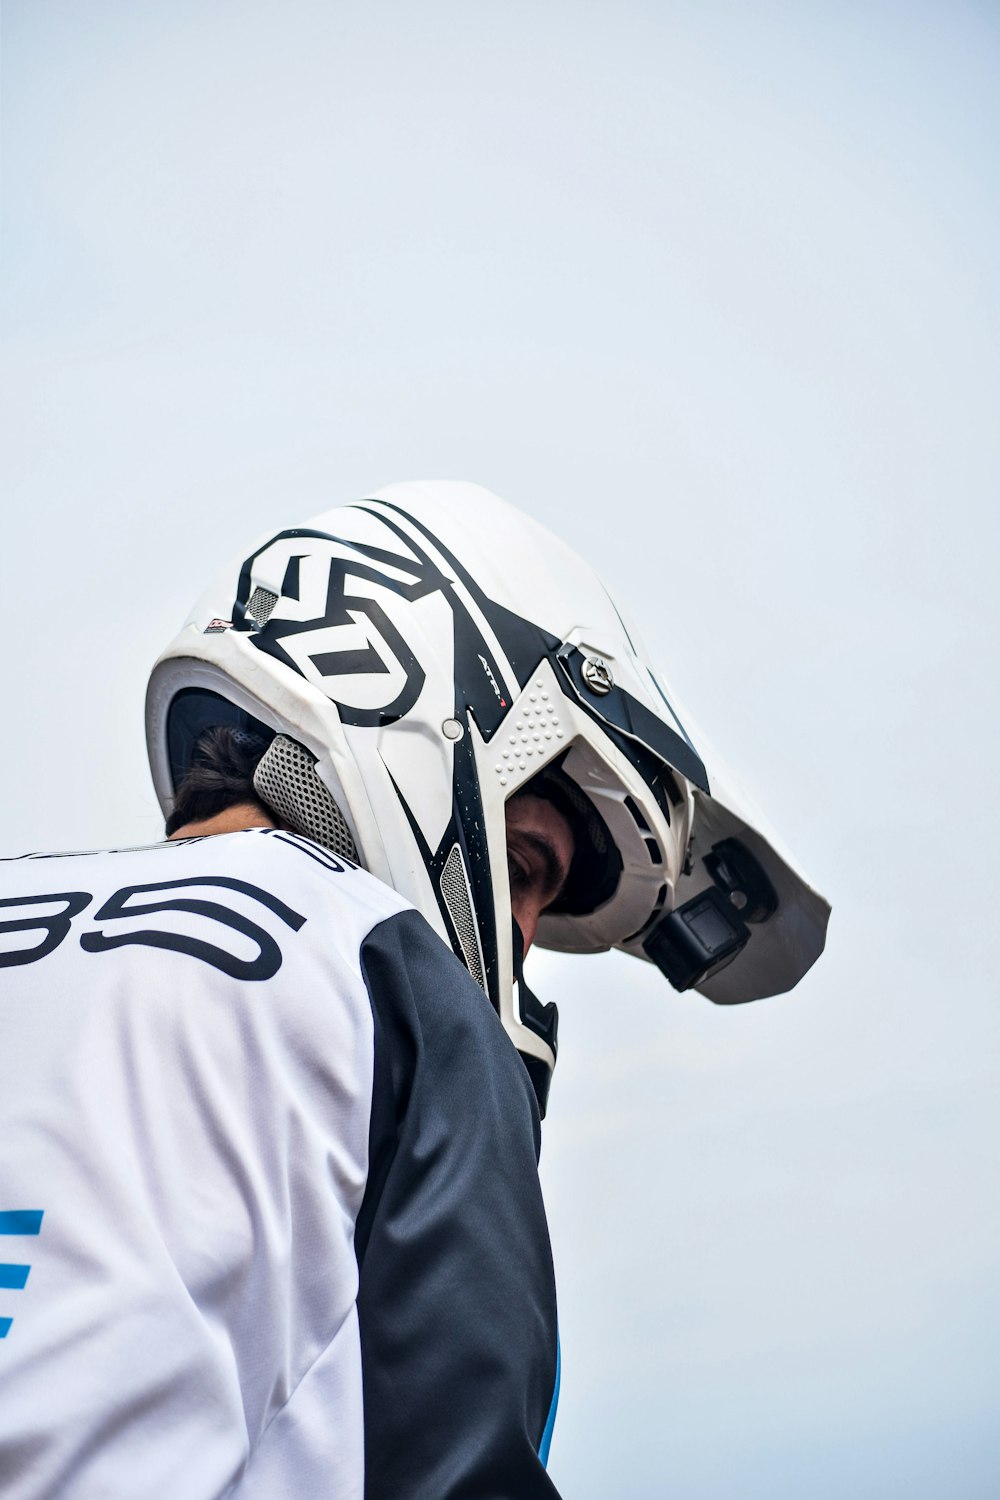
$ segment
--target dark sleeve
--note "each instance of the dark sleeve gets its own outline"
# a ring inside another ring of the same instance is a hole
[[[420,916],[408,911],[377,926],[362,946],[362,965],[375,1019],[375,1065],[368,1188],[357,1225],[360,1324],[365,1408],[366,1497],[370,1500],[559,1500],[537,1453],[549,1423],[557,1371],[556,1307],[552,1261],[537,1171],[539,1119],[528,1074],[483,992]]]

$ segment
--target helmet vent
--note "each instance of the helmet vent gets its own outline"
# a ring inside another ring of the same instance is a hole
[[[440,890],[457,936],[463,960],[472,977],[485,989],[484,965],[465,864],[457,842],[449,852],[440,877]]]
[[[316,771],[316,758],[300,744],[283,735],[276,735],[254,772],[254,787],[263,801],[298,832],[309,837],[341,857],[357,863],[358,856],[350,830],[338,805]]]
[[[649,825],[635,802],[631,796],[626,796],[624,800],[626,807],[632,816],[638,828],[645,834],[651,833]]]
[[[278,601],[279,595],[258,585],[253,591],[245,608],[245,612],[259,627],[263,627],[267,622]]]

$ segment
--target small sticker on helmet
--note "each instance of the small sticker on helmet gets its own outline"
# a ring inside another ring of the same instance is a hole
[[[502,694],[495,677],[487,660],[482,654],[479,654],[479,660],[483,667],[501,707],[506,707],[507,703],[505,698]]]
[[[203,633],[207,634],[212,633],[221,633],[232,628],[232,621],[213,618],[205,628]]]

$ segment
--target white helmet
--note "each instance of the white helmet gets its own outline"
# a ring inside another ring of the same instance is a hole
[[[522,983],[507,872],[504,803],[527,785],[556,802],[575,828],[577,851],[565,891],[539,920],[537,942],[563,951],[594,952],[616,947],[657,964],[677,989],[695,988],[717,1003],[743,1002],[791,989],[822,951],[829,909],[743,802],[725,791],[686,732],[675,701],[648,665],[640,643],[595,572],[552,534],[483,488],[451,482],[395,484],[298,527],[269,534],[220,574],[154,668],[147,693],[147,739],[155,788],[166,814],[204,728],[226,722],[274,735],[254,777],[258,793],[288,823],[374,873],[413,902],[482,984],[529,1069],[543,1110],[556,1051],[556,1007],[540,1005]]]

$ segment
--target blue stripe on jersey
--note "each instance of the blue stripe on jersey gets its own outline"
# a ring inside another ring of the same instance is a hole
[[[44,1211],[28,1210],[18,1211],[0,1211],[0,1235],[39,1235]]]
[[[40,1210],[0,1210],[0,1236],[34,1236],[39,1235],[44,1211]],[[25,1287],[31,1267],[26,1264],[0,1263],[0,1290],[19,1290]],[[6,1338],[14,1319],[0,1316],[0,1339]]]
[[[554,1386],[551,1404],[539,1447],[538,1454],[543,1465],[547,1467],[549,1452],[555,1421],[560,1391],[561,1369],[561,1351],[560,1344],[557,1338],[557,1360]]]

